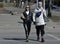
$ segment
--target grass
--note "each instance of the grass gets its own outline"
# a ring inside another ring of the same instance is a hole
[[[50,18],[53,22],[60,22],[60,16],[51,15],[53,16]]]
[[[5,3],[10,6],[14,6],[14,3]]]
[[[0,7],[3,7],[3,2],[0,2]]]

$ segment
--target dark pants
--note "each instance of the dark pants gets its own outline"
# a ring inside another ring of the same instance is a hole
[[[41,35],[42,37],[45,33],[44,29],[44,25],[40,25],[42,26],[36,26],[36,33],[38,38],[40,33],[41,31]]]
[[[25,31],[25,32],[27,39],[30,33],[31,27],[31,22],[23,22],[23,24]]]

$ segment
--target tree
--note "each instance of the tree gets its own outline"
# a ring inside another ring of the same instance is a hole
[[[19,1],[21,0],[15,0],[16,2],[16,7],[19,7]]]
[[[53,16],[51,14],[51,0],[48,0],[48,17],[49,17]]]

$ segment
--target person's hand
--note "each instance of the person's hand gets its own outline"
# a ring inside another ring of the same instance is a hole
[[[46,24],[45,25],[46,27]]]
[[[37,22],[33,22],[35,26],[36,23]]]
[[[19,18],[24,19],[22,17]]]
[[[22,20],[26,20],[24,18],[20,17]]]

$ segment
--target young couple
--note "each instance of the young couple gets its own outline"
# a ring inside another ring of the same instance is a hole
[[[46,15],[46,12],[44,8],[43,10],[42,3],[43,2],[39,2],[38,4],[38,8],[35,9],[33,14],[30,10],[30,7],[28,6],[26,6],[25,11],[23,13],[23,17],[20,18],[23,20],[23,25],[25,30],[26,38],[26,42],[30,41],[29,40],[28,38],[30,33],[32,20],[33,20],[34,23],[36,28],[37,40],[38,42],[40,39],[39,35],[41,32],[41,42],[44,42],[44,33],[45,35],[44,27],[45,23],[46,24],[44,20],[43,15],[47,16]]]

